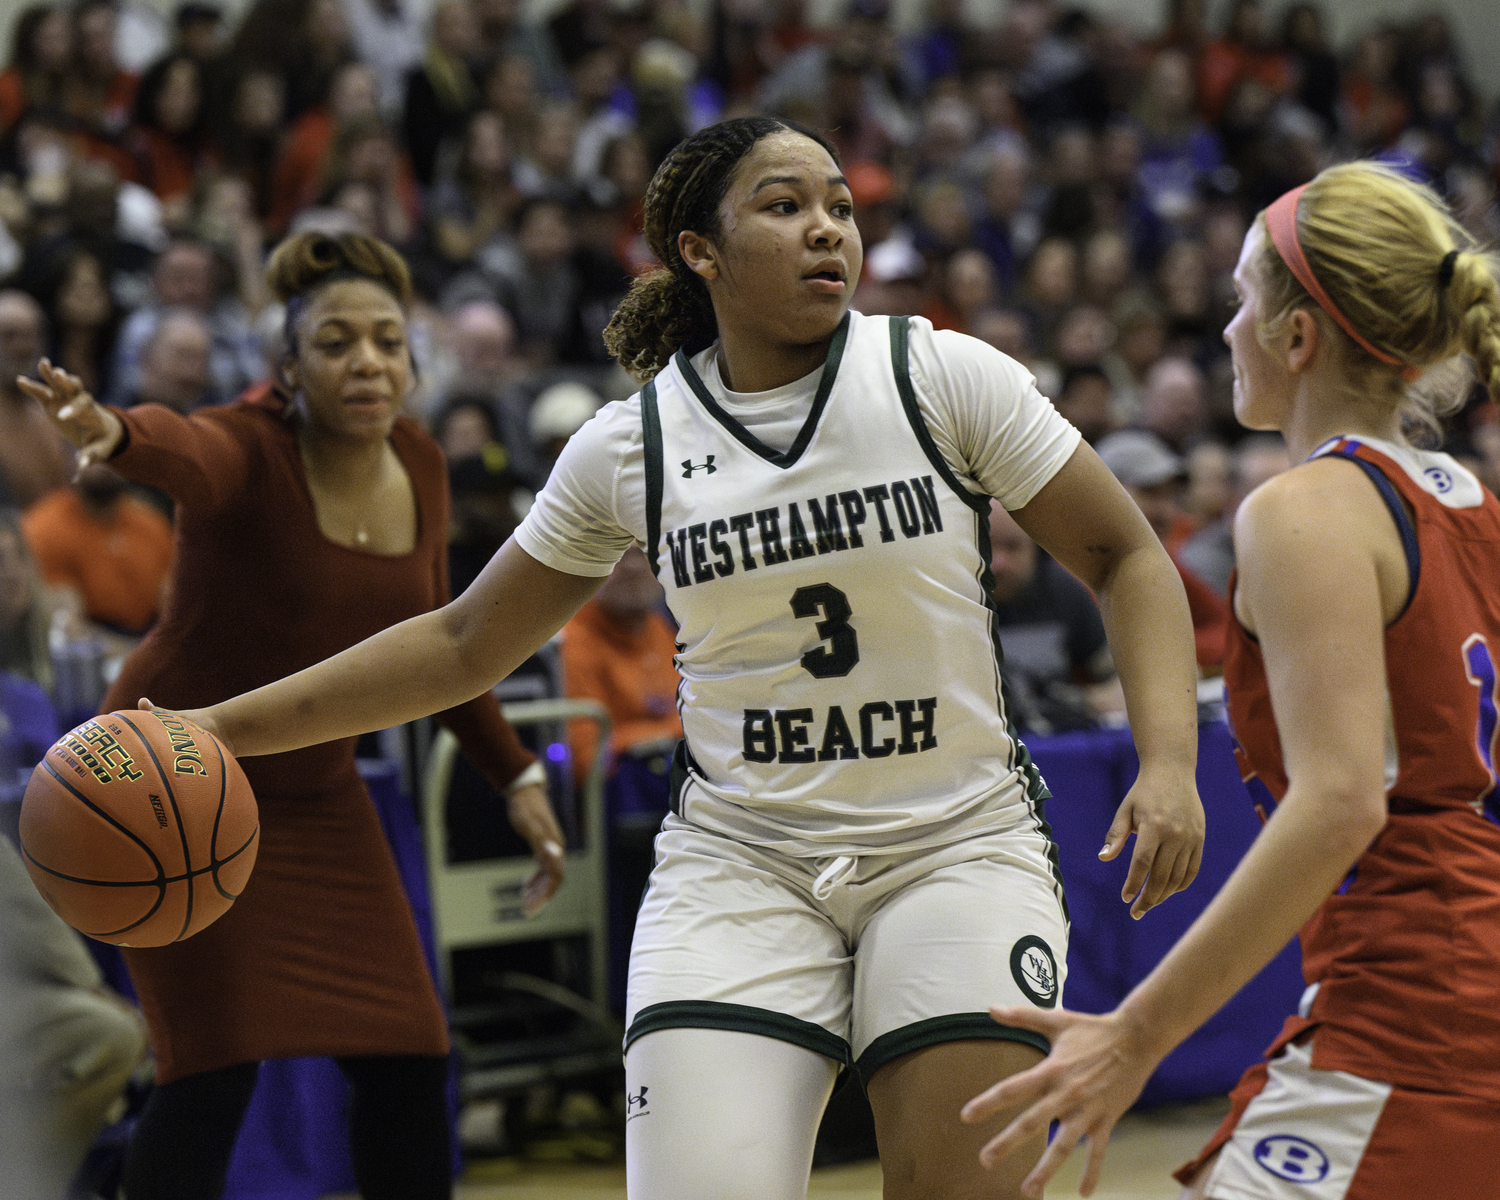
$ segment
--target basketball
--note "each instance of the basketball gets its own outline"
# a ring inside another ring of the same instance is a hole
[[[24,795],[19,826],[21,850],[31,878],[51,907],[72,927],[93,938],[122,946],[159,947],[193,935],[225,913],[246,884],[256,857],[259,829],[256,801],[240,765],[211,734],[172,712],[117,711],[89,720],[58,739],[36,767]]]

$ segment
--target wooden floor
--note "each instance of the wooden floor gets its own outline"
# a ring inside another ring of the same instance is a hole
[[[1095,1200],[1177,1200],[1181,1189],[1170,1178],[1169,1171],[1195,1155],[1227,1110],[1227,1100],[1215,1099],[1188,1105],[1166,1107],[1127,1115],[1115,1132]],[[618,1163],[596,1165],[526,1162],[516,1159],[492,1159],[473,1162],[457,1191],[458,1200],[621,1200],[625,1197],[624,1167]],[[815,1170],[808,1193],[809,1200],[880,1200],[879,1164],[867,1162]],[[1083,1160],[1076,1153],[1047,1191],[1054,1198],[1075,1195]]]

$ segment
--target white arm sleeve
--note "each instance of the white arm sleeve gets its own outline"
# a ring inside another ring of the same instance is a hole
[[[519,546],[538,562],[569,575],[605,577],[632,542],[643,544],[646,538],[644,458],[639,396],[605,406],[569,440],[534,505],[514,535]]]
[[[1067,462],[1081,441],[1081,433],[1056,411],[1052,403],[1037,390],[1035,379],[1021,364],[975,338],[952,331],[935,331],[928,320],[912,317],[909,362],[918,405],[941,454],[962,483],[977,492],[996,497],[1008,511],[1023,507]]]

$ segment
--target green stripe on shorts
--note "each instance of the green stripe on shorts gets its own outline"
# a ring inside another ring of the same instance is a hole
[[[637,1013],[625,1037],[625,1050],[640,1036],[656,1031],[677,1028],[696,1028],[719,1029],[768,1037],[803,1047],[846,1066],[850,1064],[850,1049],[846,1041],[818,1025],[775,1011],[744,1005],[706,1001],[677,1001],[649,1005]]]
[[[1045,1054],[1050,1053],[1051,1042],[1042,1035],[1033,1031],[998,1023],[987,1013],[960,1013],[931,1018],[902,1027],[882,1035],[871,1042],[853,1065],[863,1087],[868,1087],[869,1080],[879,1068],[903,1055],[943,1043],[966,1040],[995,1040],[1020,1042],[1032,1046]]]

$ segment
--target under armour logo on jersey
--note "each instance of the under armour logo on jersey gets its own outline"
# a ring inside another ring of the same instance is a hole
[[[627,1089],[627,1119],[647,1114],[647,1103],[646,1094],[649,1089],[644,1084],[637,1095],[630,1095]]]
[[[683,472],[682,477],[689,480],[696,470],[705,470],[707,474],[713,474],[716,470],[714,463],[716,455],[708,454],[704,464],[694,464],[690,459],[682,461]]]

